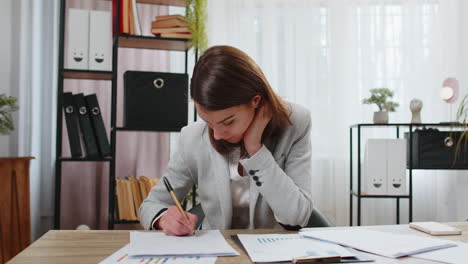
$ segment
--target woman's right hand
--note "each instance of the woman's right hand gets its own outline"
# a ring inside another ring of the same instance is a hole
[[[156,228],[163,231],[167,235],[175,236],[179,236],[192,235],[196,224],[199,218],[195,215],[187,212],[186,213],[190,221],[187,220],[184,215],[180,212],[176,206],[170,206],[166,212],[161,216],[155,224]]]

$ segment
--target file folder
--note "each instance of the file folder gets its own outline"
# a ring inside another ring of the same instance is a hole
[[[78,111],[78,118],[82,134],[83,139],[86,149],[87,156],[93,158],[97,157],[99,155],[95,137],[93,131],[90,117],[85,102],[84,95],[82,93],[74,95],[75,101]]]
[[[85,96],[85,100],[87,105],[87,109],[91,118],[91,122],[99,151],[102,157],[106,157],[111,156],[111,150],[106,131],[98,101],[96,94],[93,94]]]
[[[75,69],[88,70],[89,65],[88,61],[89,53],[89,10],[86,10],[70,8],[68,11],[68,18],[67,31],[68,33],[67,42],[66,67],[70,69]]]
[[[111,26],[112,20],[111,13],[106,11],[101,11],[91,10],[89,17],[89,69],[91,70],[112,71],[112,34],[111,36],[112,24]]]
[[[81,145],[79,136],[78,125],[78,117],[76,105],[74,101],[74,97],[72,93],[66,92],[68,93],[63,93],[63,105],[64,111],[69,143],[70,147],[71,155],[73,157],[81,157],[82,155]]]

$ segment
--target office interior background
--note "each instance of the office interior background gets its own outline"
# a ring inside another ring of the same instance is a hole
[[[248,53],[262,68],[274,90],[286,100],[303,105],[311,111],[312,121],[313,198],[315,205],[337,226],[349,226],[349,126],[359,123],[371,123],[375,105],[363,105],[362,100],[370,96],[370,88],[387,87],[395,92],[394,100],[400,105],[390,116],[390,123],[407,123],[411,121],[410,101],[416,97],[423,102],[421,116],[424,123],[452,122],[460,100],[452,105],[447,104],[440,96],[443,80],[451,76],[459,80],[461,97],[468,92],[468,1],[462,0],[209,0],[207,27],[209,45],[231,45]],[[30,170],[31,225],[33,238],[37,238],[53,227],[54,218],[56,121],[59,25],[60,0],[1,0],[0,6],[3,40],[0,44],[0,92],[17,97],[19,109],[14,115],[16,129],[9,135],[0,137],[0,156],[34,156]],[[73,229],[82,223],[96,229],[107,229],[108,183],[107,164],[64,164],[66,186],[62,190],[62,228]],[[468,172],[460,170],[422,170],[413,172],[413,221],[463,221],[468,219]],[[132,175],[160,177],[177,142],[178,133],[126,133],[118,138],[122,143],[117,150],[117,178]],[[183,72],[183,54],[165,51],[138,51],[131,49],[119,50],[119,77],[126,69]],[[367,199],[363,201],[362,225],[395,224],[395,199]],[[109,82],[102,81],[65,80],[66,91],[98,92],[101,105],[108,106],[110,101]],[[184,13],[184,8],[139,4],[140,20],[149,22],[142,24],[143,34],[151,35],[151,20],[156,15]],[[111,11],[111,1],[84,0],[67,0],[68,7]],[[394,137],[394,130],[372,130],[365,135],[371,137]],[[403,224],[408,222],[408,203],[402,198],[400,219]],[[109,119],[110,109],[103,109],[104,119]],[[195,61],[189,59],[189,74]]]

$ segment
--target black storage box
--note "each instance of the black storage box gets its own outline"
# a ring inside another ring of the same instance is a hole
[[[125,128],[146,130],[169,131],[180,131],[182,127],[186,126],[188,121],[188,74],[154,72],[127,71],[124,74],[124,124]]]
[[[440,131],[436,129],[418,129],[412,132],[412,168],[419,169],[463,169],[468,168],[467,151],[463,139],[455,162],[455,150],[462,132],[460,131]],[[410,146],[409,133],[405,132],[405,137],[407,140],[407,166],[410,167]],[[447,137],[451,137],[453,145],[447,144]]]

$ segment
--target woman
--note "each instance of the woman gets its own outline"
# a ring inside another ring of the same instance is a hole
[[[310,193],[311,185],[311,154],[310,131],[311,126],[310,113],[300,106],[283,102],[273,91],[260,68],[246,53],[229,46],[215,46],[205,51],[195,66],[191,82],[191,94],[199,115],[203,121],[198,121],[182,129],[177,150],[170,161],[165,175],[169,180],[178,199],[182,200],[193,185],[198,183],[198,192],[205,217],[202,225],[203,229],[229,229],[278,228],[283,227],[287,229],[305,226],[313,209]],[[140,207],[140,221],[146,229],[159,229],[170,235],[186,235],[191,233],[197,220],[196,215],[188,214],[190,221],[187,221],[174,205],[163,183],[159,182],[152,190]]]

